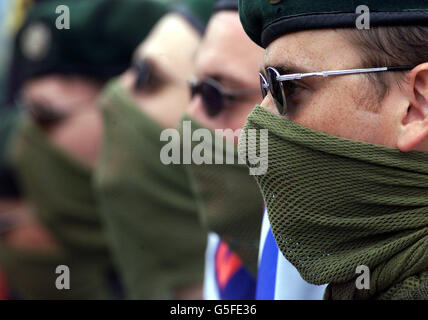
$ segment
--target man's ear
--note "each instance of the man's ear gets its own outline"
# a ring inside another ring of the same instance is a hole
[[[416,149],[426,138],[428,142],[428,63],[424,63],[413,69],[409,75],[409,81],[410,85],[409,90],[412,90],[410,100],[410,104],[406,112],[403,112],[402,123],[402,130],[398,138],[397,146],[401,151],[406,152]]]

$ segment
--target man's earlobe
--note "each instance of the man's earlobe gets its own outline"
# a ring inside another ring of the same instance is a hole
[[[406,152],[417,149],[422,143],[428,143],[428,63],[417,66],[410,74],[410,86],[413,91],[413,96],[410,105],[407,109],[407,113],[403,114],[402,127],[402,131],[399,136],[397,146],[401,151]]]
[[[398,149],[404,152],[408,152],[416,149],[421,143],[426,141],[428,137],[428,124],[427,120],[423,121],[416,120],[408,123],[404,125],[403,130],[400,134],[397,144]]]

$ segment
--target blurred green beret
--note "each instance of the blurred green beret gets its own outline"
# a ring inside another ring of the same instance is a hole
[[[133,53],[136,48],[151,30],[153,26],[170,8],[165,4],[154,0],[52,0],[40,2],[33,7],[15,40],[12,77],[13,93],[17,91],[24,81],[31,77],[54,73],[83,75],[104,81],[125,71],[130,65]],[[63,22],[64,6],[69,9],[70,23],[69,29],[57,27]]]
[[[215,6],[214,10],[215,12],[227,10],[237,11],[239,2],[238,0],[217,0]]]
[[[8,160],[7,153],[9,139],[12,134],[16,124],[18,120],[19,112],[18,108],[6,107],[1,107],[0,110],[0,199],[7,198],[13,198],[17,197],[21,194],[15,176]]]
[[[428,0],[393,0],[389,1],[381,0],[368,0],[361,2],[349,0],[239,0],[239,8],[241,21],[246,32],[253,41],[265,48],[274,40],[282,35],[293,32],[312,29],[333,28],[355,28],[357,19],[361,14],[355,11],[360,4],[366,5],[370,10],[370,26],[416,25],[428,25]]]
[[[173,10],[177,13],[181,14],[185,18],[186,18],[193,27],[202,34],[204,32],[210,18],[213,13],[214,7],[216,0],[170,0],[173,5]]]

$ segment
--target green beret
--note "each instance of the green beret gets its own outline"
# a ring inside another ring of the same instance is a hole
[[[360,3],[366,5],[370,10],[370,26],[418,25],[428,25],[428,0],[393,0],[389,1],[379,0],[368,0],[361,2],[349,0],[239,0],[239,8],[241,21],[246,32],[255,43],[265,48],[274,40],[284,34],[305,30],[328,28],[355,28],[357,19],[361,14],[355,12]]]
[[[150,31],[155,23],[169,10],[169,6],[154,0],[52,0],[39,3],[32,8],[23,26],[15,39],[12,76],[12,90],[13,95],[28,78],[52,73],[84,75],[104,81],[125,71],[130,65],[133,53],[136,48]],[[58,24],[64,21],[61,17],[65,11],[56,12],[58,8],[63,8],[65,4],[69,9],[70,23],[69,28],[58,28]]]
[[[227,10],[236,11],[238,10],[238,4],[239,4],[238,0],[217,0],[214,10],[215,12]]]
[[[174,5],[174,11],[184,16],[191,24],[194,28],[202,34],[204,31],[213,12],[214,7],[216,0],[175,0],[172,2]]]

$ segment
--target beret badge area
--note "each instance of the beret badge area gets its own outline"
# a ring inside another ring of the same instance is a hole
[[[43,60],[47,55],[50,49],[51,41],[52,41],[51,36],[52,37],[50,29],[42,22],[34,22],[29,25],[23,32],[20,45],[22,53],[27,60],[38,61]]]
[[[283,1],[281,0],[269,0],[269,3],[273,5],[277,4]]]

